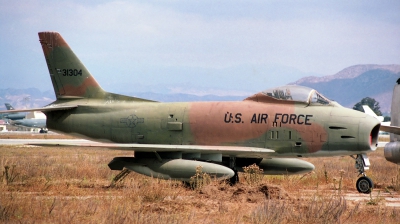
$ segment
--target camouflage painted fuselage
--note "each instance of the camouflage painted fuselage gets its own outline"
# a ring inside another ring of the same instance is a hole
[[[69,111],[61,111],[47,112],[47,127],[52,130],[58,131],[102,142],[153,144],[187,145],[242,146],[273,149],[279,157],[325,156],[342,155],[346,154],[351,155],[371,150],[376,142],[372,128],[377,125],[377,121],[362,113],[335,105],[309,105],[301,103],[285,102],[263,102],[259,95],[239,102],[202,102],[180,103],[132,102],[122,102],[91,99],[81,103],[73,101],[80,106]]]

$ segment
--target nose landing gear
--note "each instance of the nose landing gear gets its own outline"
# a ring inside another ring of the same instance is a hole
[[[374,187],[373,181],[368,177],[366,176],[365,171],[369,169],[370,163],[368,158],[366,154],[357,154],[357,157],[351,156],[355,161],[355,167],[359,173],[359,175],[363,175],[357,180],[356,185],[356,187],[359,193],[369,194],[372,190]]]
[[[356,187],[359,193],[362,193],[367,194],[371,193],[372,189],[373,189],[374,185],[372,181],[369,177],[365,176],[363,176],[359,178],[356,183]]]

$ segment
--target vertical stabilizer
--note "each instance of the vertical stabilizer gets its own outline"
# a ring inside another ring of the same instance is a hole
[[[154,102],[154,101],[111,93],[103,90],[91,74],[82,63],[75,54],[66,42],[58,32],[39,32],[39,40],[42,47],[49,71],[55,94],[57,99],[88,98],[103,99],[108,102],[121,101],[139,101]]]
[[[382,116],[377,116],[375,112],[367,105],[362,105],[363,108],[365,113],[371,116],[376,118],[381,122],[385,121],[384,120],[384,117]]]
[[[57,99],[64,98],[78,97],[93,98],[100,98],[104,97],[104,92],[97,82],[86,68],[81,62],[59,33],[55,32],[39,32],[39,40],[41,44],[47,64],[54,89]]]
[[[5,105],[8,111],[9,110],[15,110],[11,104],[7,103],[5,103]]]
[[[400,124],[400,77],[397,81],[393,91],[393,94],[391,108],[391,126],[397,126],[397,128]],[[390,141],[400,141],[400,135],[390,134]]]

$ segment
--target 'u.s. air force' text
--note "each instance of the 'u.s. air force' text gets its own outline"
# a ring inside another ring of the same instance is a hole
[[[276,113],[273,120],[273,123],[276,124],[280,123],[281,124],[308,125],[312,125],[310,118],[314,116],[312,115],[296,114]],[[226,123],[245,123],[245,120],[243,118],[243,114],[241,113],[234,113],[228,112],[225,114],[224,121]],[[268,114],[264,113],[254,113],[251,119],[247,122],[251,123],[258,124],[267,124],[268,122]]]

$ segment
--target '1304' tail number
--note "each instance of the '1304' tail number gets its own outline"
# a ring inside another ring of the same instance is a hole
[[[82,70],[80,69],[81,70],[75,69],[62,69],[63,76],[82,76]]]

